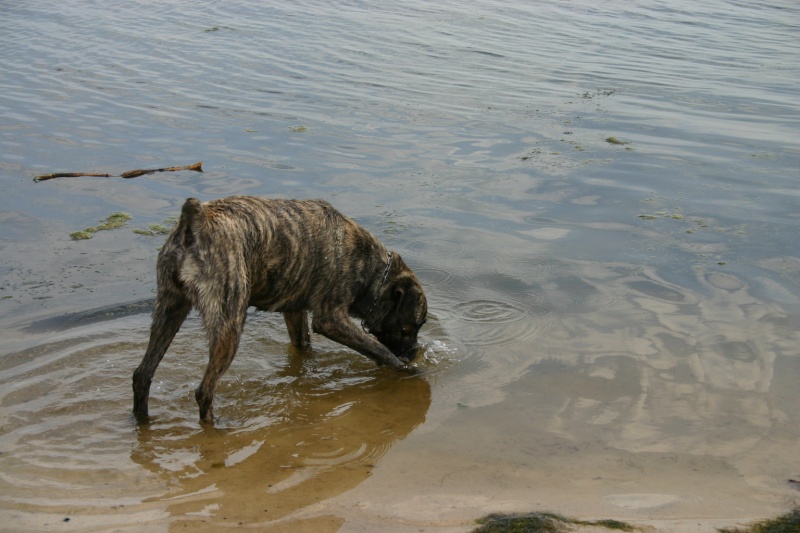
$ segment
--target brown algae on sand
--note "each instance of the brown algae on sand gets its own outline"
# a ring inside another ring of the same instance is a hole
[[[606,528],[613,531],[633,532],[638,529],[624,522],[613,520],[585,521],[569,518],[553,513],[537,512],[526,514],[513,514],[507,515],[493,514],[478,520],[480,526],[471,533],[566,533],[572,530],[576,526],[590,526]]]
[[[718,533],[796,533],[800,532],[800,507],[795,507],[793,510],[776,518],[754,523],[741,528],[728,528],[718,529]]]

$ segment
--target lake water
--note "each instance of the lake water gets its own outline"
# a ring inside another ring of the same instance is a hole
[[[0,4],[0,509],[4,530],[213,531],[230,524],[276,531],[467,531],[475,518],[496,511],[550,510],[577,516],[672,521],[751,518],[779,514],[798,498],[800,443],[800,208],[800,9],[795,1],[495,2],[256,2],[27,0]],[[164,237],[134,233],[175,216],[187,196],[209,199],[232,194],[326,198],[400,253],[422,280],[431,306],[419,376],[401,376],[317,336],[310,358],[289,357],[281,316],[250,315],[237,359],[217,390],[215,427],[199,425],[193,394],[208,356],[198,317],[188,319],[155,376],[150,425],[137,427],[131,418],[130,378],[147,344],[156,252]],[[34,175],[63,171],[111,172],[195,163],[201,159],[206,172],[159,173],[134,179],[83,177],[32,183]],[[132,215],[126,226],[77,242],[68,236],[119,211]]]

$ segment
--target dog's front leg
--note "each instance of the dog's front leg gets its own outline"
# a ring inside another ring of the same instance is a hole
[[[405,366],[388,348],[366,333],[354,324],[345,311],[335,311],[331,313],[314,313],[312,323],[314,332],[321,334],[334,341],[344,345],[372,359],[379,365],[387,365],[397,368],[401,368]]]
[[[297,312],[285,312],[283,313],[292,346],[299,349],[304,350],[310,346],[310,337],[308,323],[307,311],[299,311]]]

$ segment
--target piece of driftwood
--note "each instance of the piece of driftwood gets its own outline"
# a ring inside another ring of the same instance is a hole
[[[143,175],[161,172],[190,170],[198,172],[203,172],[202,167],[202,161],[191,165],[177,166],[162,168],[152,169],[134,170],[128,171],[118,175],[114,175],[106,173],[53,173],[36,176],[33,181],[38,182],[56,178],[69,177],[80,177],[84,176],[95,177],[120,177],[126,179],[138,177]]]

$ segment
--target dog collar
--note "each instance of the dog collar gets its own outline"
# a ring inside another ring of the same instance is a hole
[[[393,257],[393,252],[389,251],[388,254],[388,260],[379,287],[379,291],[385,283],[387,281],[389,273],[391,268]],[[377,295],[372,307],[377,303]]]

